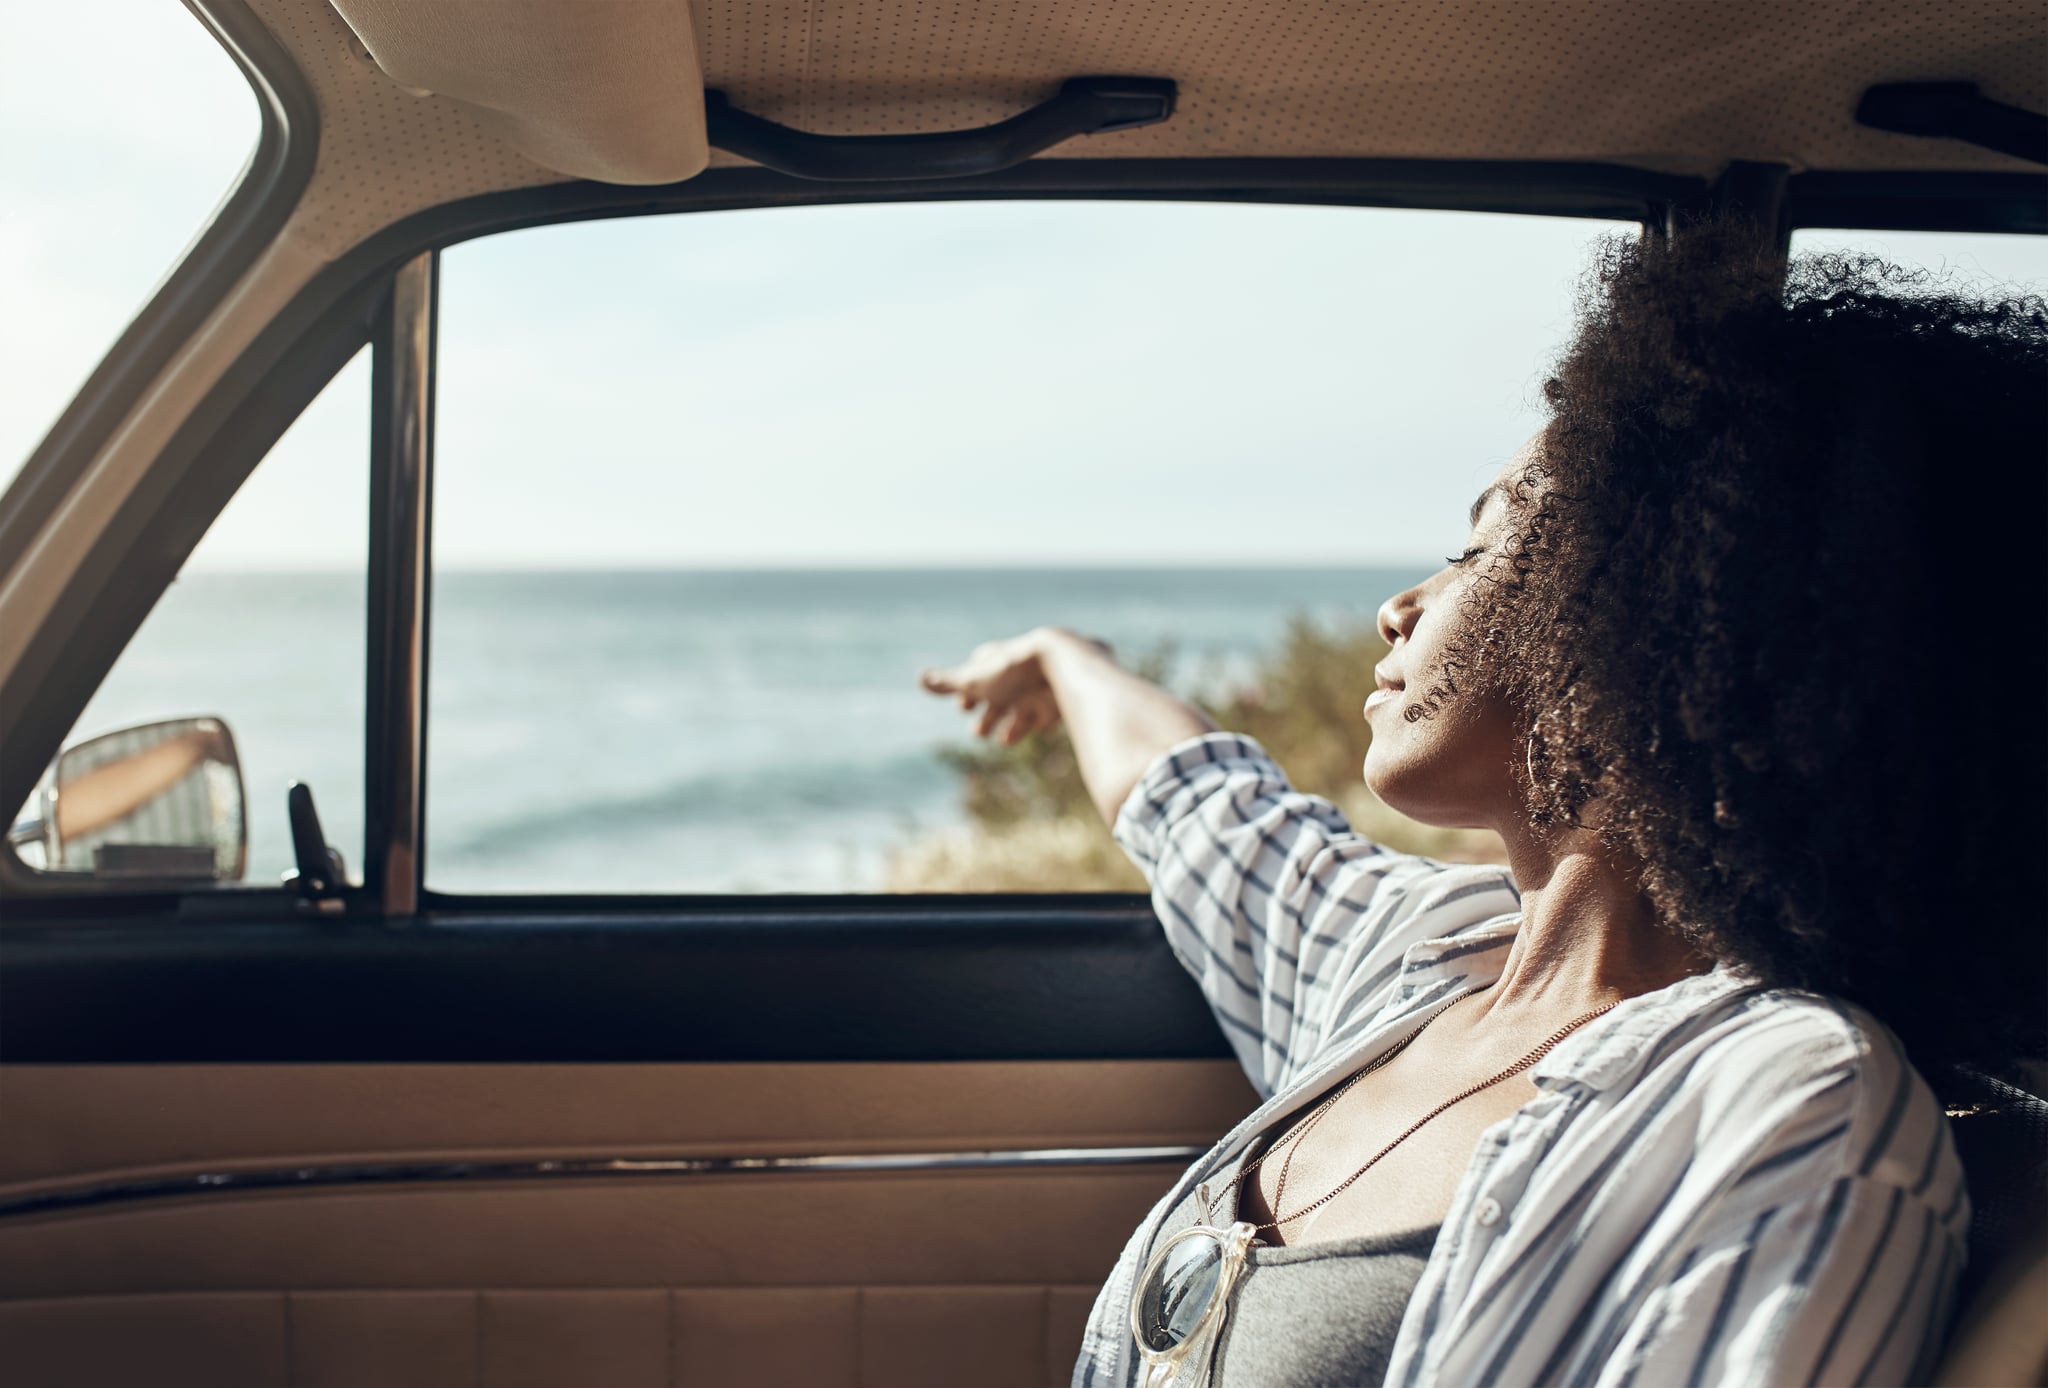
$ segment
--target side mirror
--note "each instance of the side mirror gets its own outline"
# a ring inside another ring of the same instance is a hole
[[[93,877],[236,881],[247,871],[247,835],[243,778],[232,734],[221,718],[198,717],[145,724],[112,732],[66,748],[54,763],[38,819],[16,826],[12,840],[42,845],[45,870],[90,873]]]

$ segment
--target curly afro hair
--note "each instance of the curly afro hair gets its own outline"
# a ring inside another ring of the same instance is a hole
[[[1964,1062],[1996,1070],[2042,1054],[2048,980],[2048,742],[2044,653],[2048,653],[2048,309],[2038,297],[1994,301],[1955,290],[1941,278],[1860,256],[1779,257],[1759,250],[1746,227],[1726,221],[1661,241],[1608,243],[1580,291],[1577,333],[1545,387],[1550,413],[1539,456],[1511,479],[1515,528],[1457,665],[1506,693],[1524,730],[1530,809],[1540,822],[1585,824],[1633,866],[1662,923],[1769,983],[1845,996],[1885,1019],[1924,1067]]]

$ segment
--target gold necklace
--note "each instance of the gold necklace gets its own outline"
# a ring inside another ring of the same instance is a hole
[[[1532,1067],[1572,1033],[1611,1010],[1618,1003],[1610,1003],[1570,1021],[1509,1067],[1445,1100],[1401,1132],[1329,1192],[1299,1210],[1252,1227],[1255,1232],[1269,1231],[1304,1217],[1338,1197],[1397,1146],[1453,1106]],[[1213,1223],[1217,1206],[1253,1172],[1284,1145],[1287,1149],[1276,1184],[1271,1209],[1279,1210],[1293,1156],[1312,1130],[1349,1089],[1405,1051],[1432,1023],[1465,997],[1475,996],[1482,989],[1453,999],[1437,1008],[1394,1047],[1346,1081],[1255,1161],[1245,1165],[1205,1208],[1205,1217]]]
[[[1347,1090],[1400,1054],[1431,1024],[1466,994],[1442,1004],[1396,1045],[1339,1086],[1261,1157],[1243,1167],[1213,1200],[1204,1184],[1197,1192],[1205,1220],[1161,1243],[1139,1278],[1131,1306],[1131,1329],[1141,1356],[1143,1388],[1170,1388],[1207,1384],[1212,1359],[1233,1290],[1259,1232],[1299,1219],[1337,1198],[1399,1144],[1449,1108],[1530,1068],[1567,1036],[1617,1006],[1614,1002],[1574,1019],[1508,1068],[1444,1101],[1399,1134],[1329,1192],[1298,1211],[1261,1225],[1238,1220],[1225,1228],[1214,1222],[1221,1201],[1281,1145],[1288,1145],[1272,1204],[1278,1209],[1293,1151]]]

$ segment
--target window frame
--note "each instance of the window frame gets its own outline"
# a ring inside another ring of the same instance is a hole
[[[644,190],[589,184],[558,185],[480,198],[422,215],[469,212],[485,221],[453,227],[435,242],[435,252],[484,236],[541,226],[633,216],[682,216],[697,212],[874,203],[1042,200],[1233,202],[1505,213],[1656,225],[1700,191],[1694,181],[1613,166],[1307,159],[1289,160],[1050,161],[942,184],[812,184],[755,169],[711,170],[674,189]],[[423,809],[416,840],[390,843],[386,901],[408,901],[437,921],[496,922],[525,915],[545,919],[683,915],[712,922],[759,913],[766,920],[861,917],[871,910],[932,920],[993,919],[1062,913],[1122,925],[1134,911],[1149,919],[1149,903],[1141,892],[927,893],[449,892],[427,886]],[[421,799],[429,800],[423,750],[418,772]],[[425,660],[417,707],[425,720]],[[402,863],[413,871],[409,885],[397,881]],[[431,626],[431,598],[422,624]],[[1189,166],[1205,166],[1192,181]]]

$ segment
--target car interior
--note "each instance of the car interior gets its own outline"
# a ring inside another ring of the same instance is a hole
[[[435,891],[424,864],[437,326],[442,253],[533,227],[837,204],[1057,200],[1320,205],[1610,220],[1662,237],[1731,210],[1780,247],[1803,229],[2048,234],[2048,10],[2033,1],[1380,0],[1344,5],[1225,0],[975,7],[938,0],[186,0],[254,92],[262,127],[242,179],[45,436],[0,502],[0,801],[42,807],[0,849],[0,1381],[25,1385],[606,1385],[1066,1384],[1089,1306],[1127,1234],[1180,1169],[1254,1104],[1252,1091],[1141,897],[1121,892],[830,895]],[[217,516],[322,388],[365,352],[371,384],[360,855],[333,852],[311,792],[292,795],[290,880],[245,886],[245,812],[232,736],[204,718],[119,742],[71,743],[71,729]],[[2048,1383],[2048,1102],[1989,1075],[1946,1100],[1975,1200],[1972,1259],[1940,1381]],[[88,811],[91,778],[148,757],[161,820],[123,839]]]

